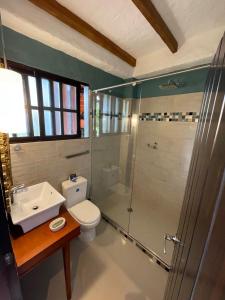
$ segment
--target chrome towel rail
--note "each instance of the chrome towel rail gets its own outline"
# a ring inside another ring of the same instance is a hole
[[[91,152],[88,150],[85,151],[81,152],[69,155],[65,156],[66,159],[70,159],[76,157],[88,154]]]

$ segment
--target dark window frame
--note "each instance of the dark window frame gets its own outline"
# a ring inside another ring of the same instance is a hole
[[[8,68],[18,72],[22,75],[25,85],[25,109],[27,112],[29,127],[28,129],[29,133],[29,137],[10,137],[10,143],[24,143],[28,142],[49,141],[61,140],[76,139],[82,139],[81,133],[80,120],[81,116],[80,109],[80,100],[81,86],[90,86],[86,83],[82,82],[71,79],[58,75],[54,74],[38,69],[14,62],[8,60]],[[62,94],[62,84],[70,85],[76,87],[76,109],[69,109],[63,108],[62,101],[63,101]],[[63,112],[73,112],[77,114],[77,134],[69,135],[64,135],[64,121]],[[32,76],[36,78],[37,90],[38,106],[31,105],[29,93],[28,82],[28,76]],[[47,107],[43,105],[43,99],[41,83],[41,79],[45,79],[49,80],[50,84],[50,93],[51,107]],[[52,116],[53,136],[46,136],[45,133],[44,110],[48,110],[52,112]],[[33,136],[33,131],[32,114],[31,116],[32,109],[37,109],[39,113],[40,136]],[[60,86],[60,108],[53,106],[54,99],[53,94],[53,81],[59,82]],[[56,111],[60,111],[61,115],[61,125],[62,135],[56,135],[55,120],[54,121]]]

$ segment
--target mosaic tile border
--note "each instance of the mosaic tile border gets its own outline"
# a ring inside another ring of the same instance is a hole
[[[197,112],[167,112],[163,113],[143,113],[139,115],[139,120],[142,121],[157,121],[176,122],[193,122],[197,123],[199,119],[199,113]]]
[[[103,113],[99,112],[99,118],[107,117],[114,118],[122,119],[123,118],[131,118],[132,116],[131,114],[125,115],[121,113],[116,114],[112,113]],[[93,111],[93,114],[91,111],[90,114],[91,116],[96,117],[97,115],[96,111]]]
[[[170,272],[171,268],[172,267],[168,265],[164,262],[154,253],[150,250],[145,247],[138,241],[130,235],[120,226],[115,222],[113,221],[107,216],[103,213],[100,214],[102,214],[102,218],[116,230],[128,240],[132,243],[140,250],[152,260],[150,261],[157,263],[160,267],[164,269],[165,271]]]

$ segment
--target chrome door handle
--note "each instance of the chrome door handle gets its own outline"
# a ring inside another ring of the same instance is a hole
[[[167,241],[172,241],[175,245],[178,244],[182,246],[182,244],[180,240],[178,239],[176,235],[167,234],[167,232],[164,236],[164,254],[168,253],[167,252],[166,248],[167,250],[166,244],[167,246]]]

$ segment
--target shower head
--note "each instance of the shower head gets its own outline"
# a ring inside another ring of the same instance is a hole
[[[160,84],[159,87],[161,89],[174,89],[182,87],[185,85],[184,82],[183,82],[180,80],[170,80],[166,83]]]

